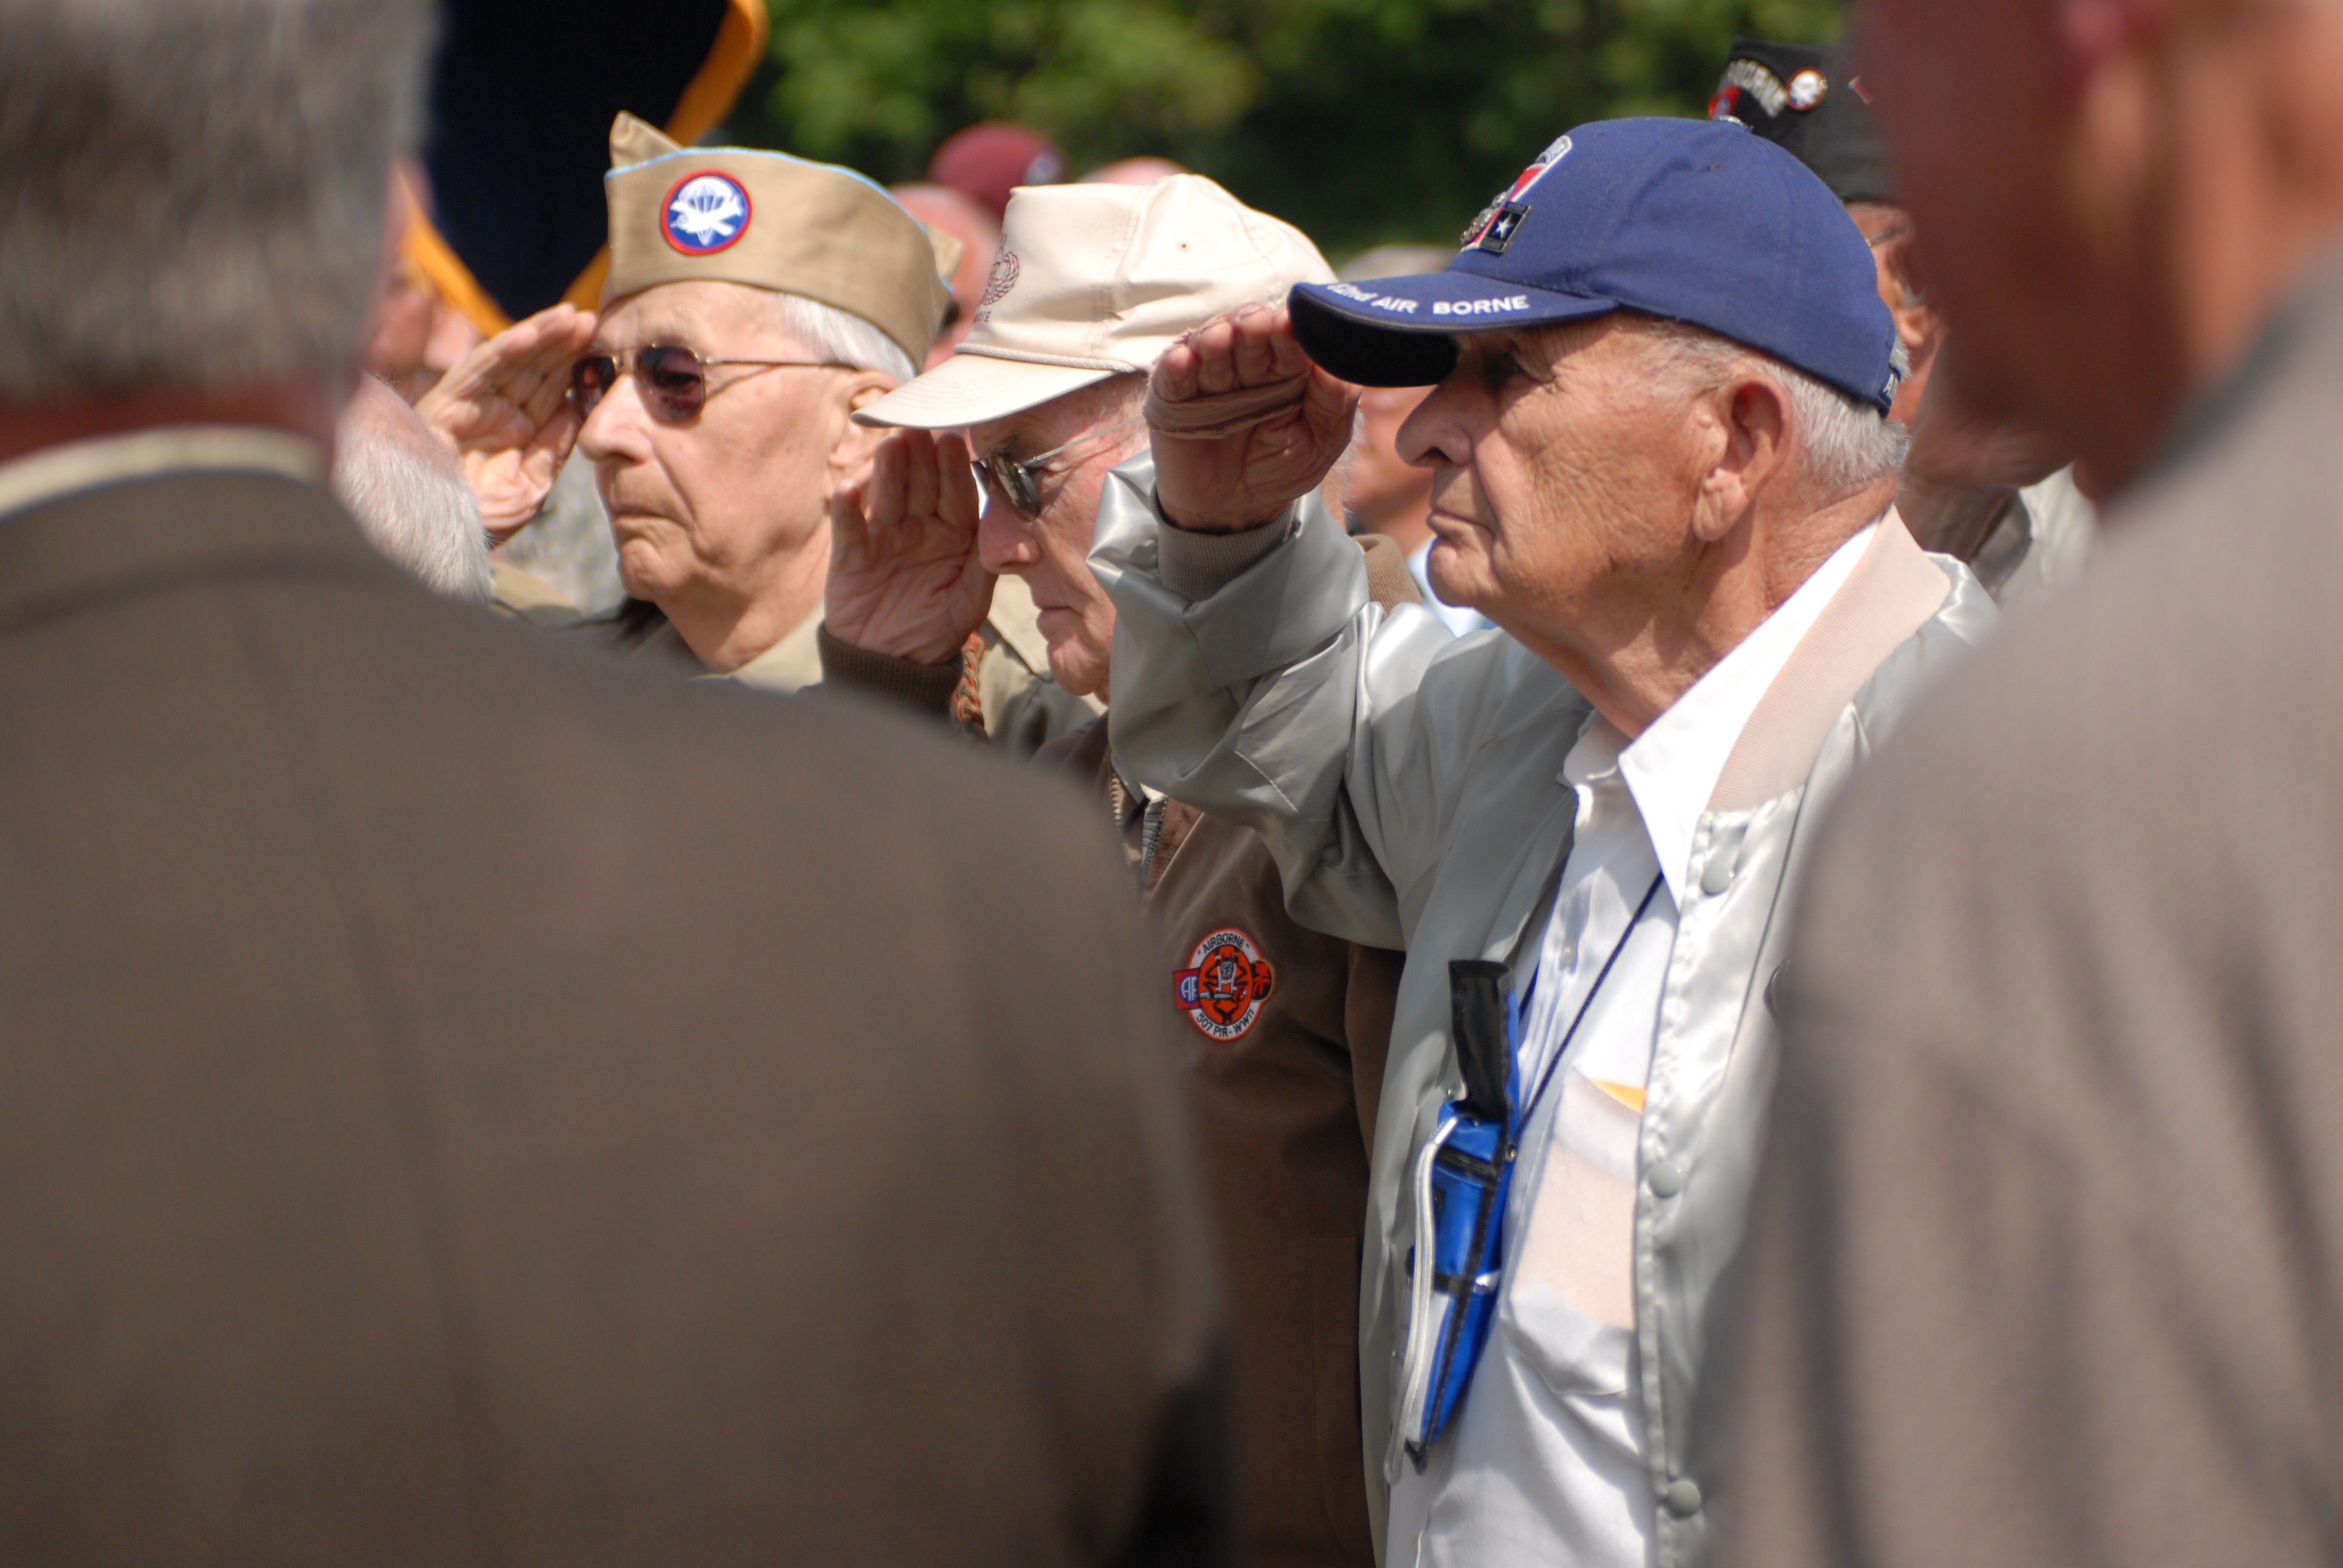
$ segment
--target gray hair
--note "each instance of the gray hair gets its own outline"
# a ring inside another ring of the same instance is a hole
[[[391,165],[417,136],[432,11],[422,0],[0,0],[0,402],[50,402],[118,396],[160,386],[214,390],[296,379],[346,364],[355,352],[377,275]]]
[[[900,385],[912,380],[919,371],[904,350],[875,325],[841,309],[793,294],[775,293],[779,328],[802,346],[814,357],[850,365],[860,369],[890,376]]]
[[[1904,426],[1889,421],[1877,408],[1770,356],[1689,325],[1654,318],[1637,318],[1635,326],[1653,344],[1660,364],[1654,391],[1669,398],[1695,396],[1753,367],[1783,387],[1800,438],[1802,474],[1821,493],[1835,498],[1901,472],[1911,435]],[[1892,352],[1892,365],[1899,378],[1909,372],[1909,356],[1899,341]]]
[[[338,425],[331,488],[377,551],[442,597],[484,604],[493,596],[493,582],[478,503],[457,460],[397,396],[371,377],[366,377]]]

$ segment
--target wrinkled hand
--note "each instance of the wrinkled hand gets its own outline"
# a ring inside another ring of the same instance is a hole
[[[565,303],[538,313],[478,346],[416,404],[417,414],[457,455],[479,504],[484,524],[498,544],[535,518],[577,437],[582,421],[567,396],[572,365],[591,343],[597,317]]]
[[[1299,347],[1285,309],[1250,306],[1190,334],[1164,353],[1152,372],[1150,414],[1158,498],[1165,514],[1182,528],[1205,532],[1232,532],[1269,522],[1321,483],[1351,442],[1360,389],[1318,367]],[[1258,417],[1215,422],[1205,399],[1226,394],[1274,387],[1288,385],[1294,395],[1285,405]],[[1202,430],[1183,431],[1176,420],[1184,408]]]
[[[858,648],[930,665],[940,665],[956,658],[990,611],[996,578],[981,563],[977,545],[980,501],[966,440],[956,433],[938,437],[921,429],[900,429],[880,443],[868,481],[840,487],[831,504],[832,553],[826,589],[826,626],[830,635]]]

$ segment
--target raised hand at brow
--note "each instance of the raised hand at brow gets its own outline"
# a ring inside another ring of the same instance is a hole
[[[980,504],[965,439],[956,432],[938,437],[924,430],[900,429],[879,445],[868,481],[840,487],[831,502],[832,553],[825,596],[825,626],[830,636],[857,648],[929,665],[940,665],[956,658],[989,612],[997,578],[983,567],[977,546]]]
[[[1147,407],[1155,461],[1158,503],[1176,527],[1203,532],[1233,532],[1267,523],[1322,482],[1350,443],[1360,389],[1317,367],[1301,349],[1284,309],[1252,305],[1194,331],[1163,353],[1151,376]]]
[[[481,508],[483,525],[499,544],[535,518],[577,437],[582,421],[567,396],[572,366],[591,342],[597,317],[564,302],[531,317],[475,347],[415,405],[417,416],[455,452]]]

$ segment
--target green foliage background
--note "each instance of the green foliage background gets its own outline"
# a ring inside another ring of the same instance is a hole
[[[1056,138],[1080,170],[1121,156],[1158,153],[1219,179],[1247,202],[1297,222],[1333,257],[1388,240],[1450,242],[1473,214],[1555,134],[1581,121],[1625,114],[1699,114],[1736,31],[1809,42],[1838,36],[1837,0],[771,0],[772,53],[723,132],[729,139],[854,166],[888,183],[920,178],[936,145],[962,126],[985,117],[1023,120]]]

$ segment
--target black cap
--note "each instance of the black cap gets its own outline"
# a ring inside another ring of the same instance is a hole
[[[1745,35],[1736,39],[1709,113],[1712,119],[1731,119],[1784,147],[1820,177],[1842,202],[1895,202],[1885,151],[1871,112],[1870,101],[1849,51],[1840,47],[1775,43]]]

